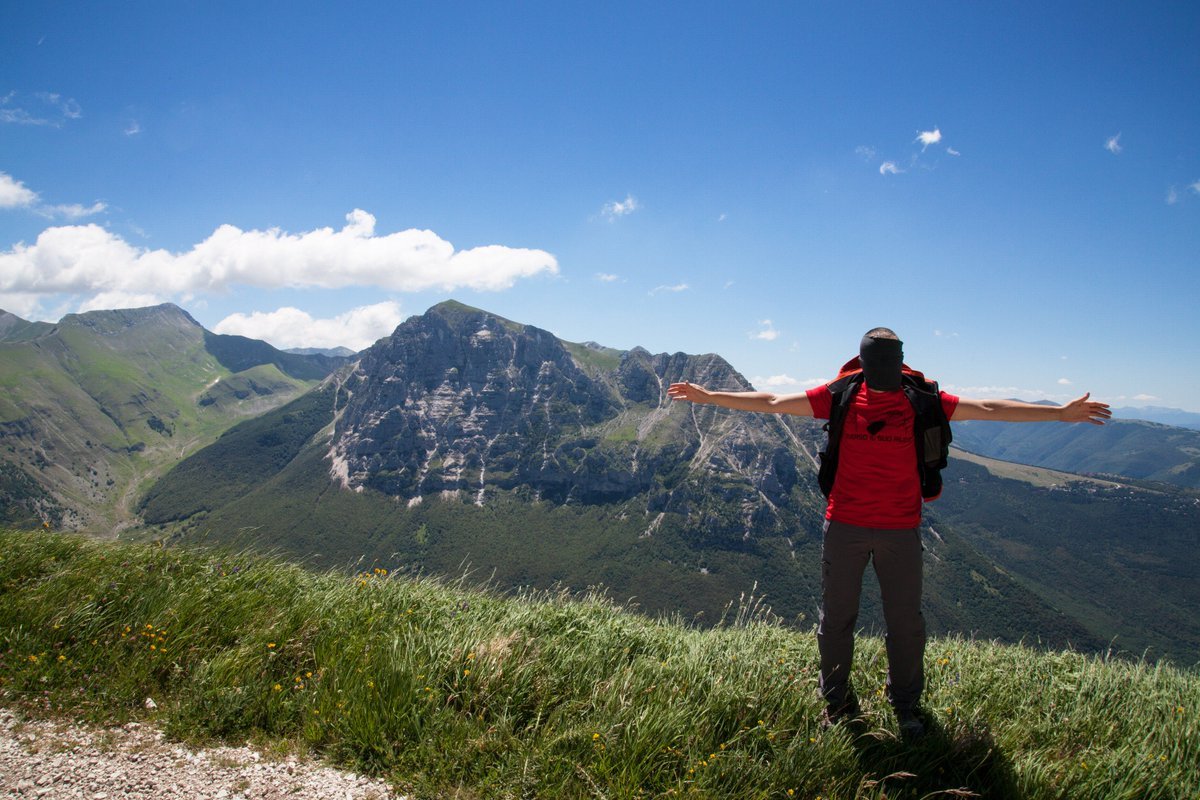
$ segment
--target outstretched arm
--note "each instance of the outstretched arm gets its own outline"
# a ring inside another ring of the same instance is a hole
[[[762,392],[712,392],[694,384],[684,382],[671,384],[668,389],[668,395],[672,400],[714,405],[735,410],[796,415],[812,417],[813,413],[811,403],[805,393],[781,395]]]
[[[985,400],[960,398],[951,420],[989,420],[1013,422],[1086,422],[1097,425],[1102,425],[1111,418],[1111,412],[1108,404],[1089,400],[1090,392],[1062,406],[1049,406],[1010,400]]]

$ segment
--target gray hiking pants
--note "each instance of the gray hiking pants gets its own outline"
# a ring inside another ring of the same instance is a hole
[[[926,636],[924,619],[921,611],[923,547],[918,529],[892,530],[865,528],[827,520],[824,529],[822,564],[822,599],[817,636],[820,655],[820,691],[827,703],[835,707],[843,706],[853,696],[850,675],[863,574],[868,562],[872,560],[879,583],[886,626],[886,648],[888,659],[887,693],[889,701],[899,710],[917,706],[924,684],[923,661]]]

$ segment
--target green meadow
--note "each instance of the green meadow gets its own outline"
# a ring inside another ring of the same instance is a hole
[[[394,576],[383,563],[321,573],[250,553],[99,542],[71,534],[0,531],[0,703],[29,715],[61,715],[106,722],[148,718],[182,741],[255,740],[269,747],[313,749],[335,764],[380,775],[417,798],[928,798],[932,797],[1111,798],[1193,798],[1200,795],[1200,676],[1195,669],[953,638],[931,639],[927,653],[929,735],[915,744],[900,741],[882,693],[886,660],[881,639],[863,638],[857,651],[855,679],[866,714],[860,727],[820,728],[814,636],[783,625],[752,596],[731,605],[721,625],[701,630],[673,619],[649,619],[611,601],[601,593],[496,593],[446,581]]]

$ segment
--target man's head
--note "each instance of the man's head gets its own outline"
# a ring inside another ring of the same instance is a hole
[[[860,360],[868,388],[880,391],[892,391],[901,389],[901,370],[903,362],[902,344],[895,332],[888,328],[880,327],[868,331],[860,342]]]

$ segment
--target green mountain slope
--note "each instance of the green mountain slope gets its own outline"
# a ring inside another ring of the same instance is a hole
[[[975,549],[994,565],[994,570],[1021,583],[1045,602],[1083,625],[1094,639],[1111,640],[1116,648],[1154,657],[1165,656],[1189,665],[1200,660],[1200,629],[1195,612],[1200,606],[1200,568],[1194,556],[1200,547],[1200,501],[1194,492],[1175,490],[1150,491],[1119,484],[1101,484],[1083,481],[1031,484],[1009,465],[989,465],[986,460],[951,459],[944,496],[931,506],[929,519],[936,528],[946,525],[971,541]]]
[[[957,424],[954,428],[955,444],[967,450],[994,458],[1077,473],[1107,474],[1152,481],[1159,481],[1189,488],[1200,488],[1200,431],[1175,427],[1140,420],[1114,419],[1104,426],[1039,423],[1016,425],[984,421],[973,421]]]
[[[34,338],[54,327],[48,323],[36,322],[30,322],[0,308],[0,341],[17,341]]]
[[[0,515],[13,521],[33,517],[60,526],[108,531],[132,522],[134,506],[143,489],[175,462],[208,443],[234,422],[270,409],[300,394],[328,372],[327,363],[280,353],[264,343],[211,335],[178,307],[167,305],[150,308],[69,315],[55,325],[8,324],[9,335],[0,343],[0,458],[9,477],[0,490]]]

